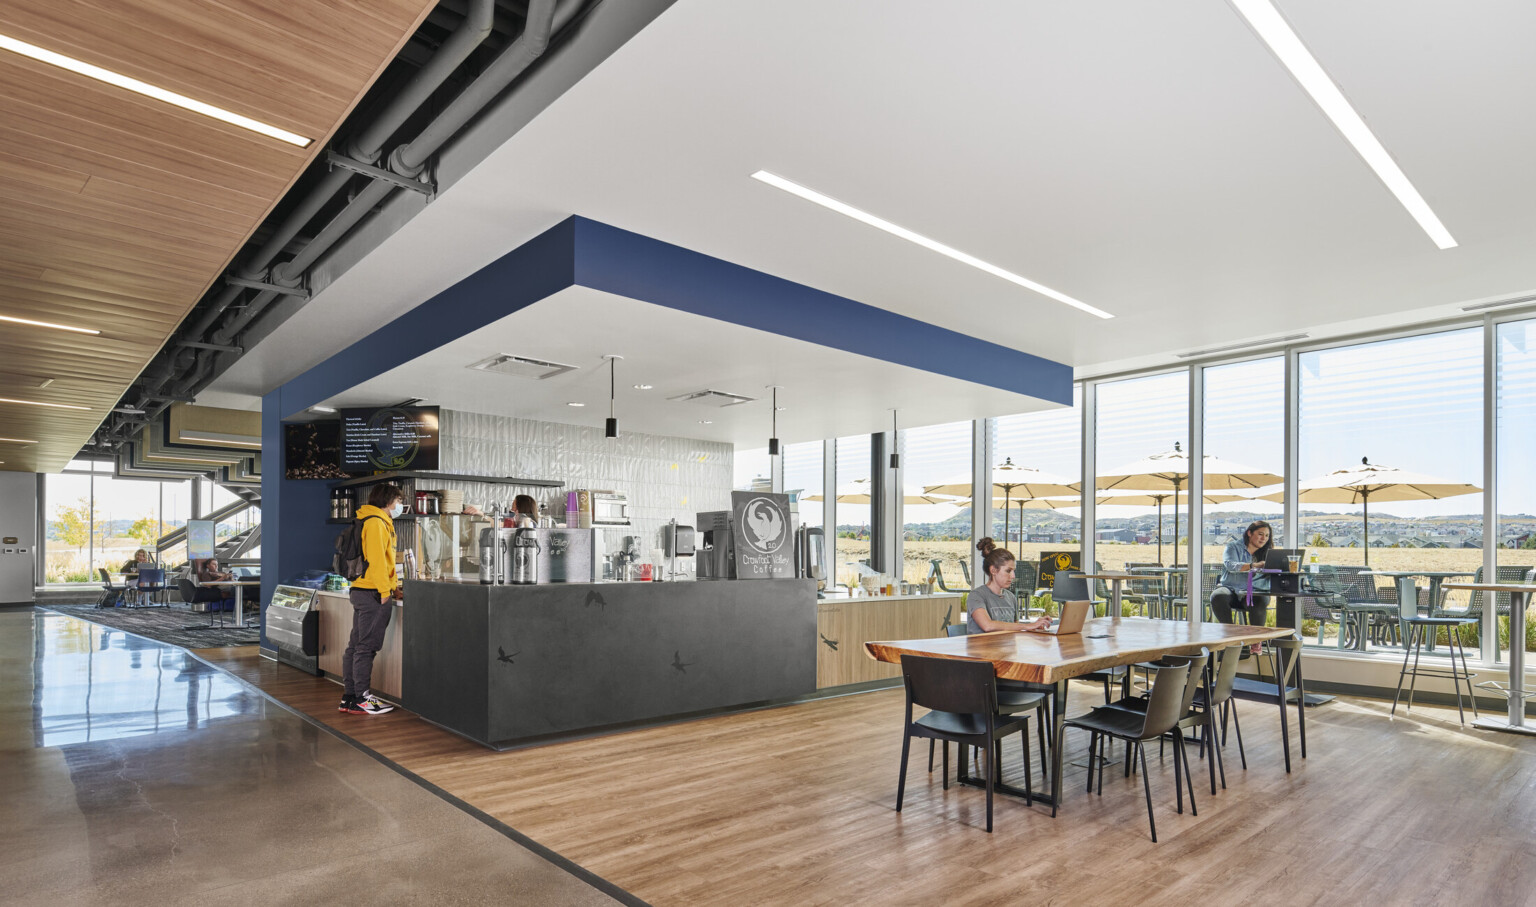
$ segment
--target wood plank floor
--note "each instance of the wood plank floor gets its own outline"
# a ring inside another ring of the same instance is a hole
[[[1084,769],[1068,767],[1062,816],[999,796],[993,835],[985,832],[984,793],[973,788],[941,790],[938,774],[926,774],[926,746],[915,743],[905,810],[893,811],[900,748],[902,693],[884,691],[503,753],[489,752],[400,711],[376,718],[338,714],[339,686],[256,657],[252,648],[198,653],[622,887],[655,904],[999,904],[1029,901],[1179,904],[1270,900],[1336,904],[1536,904],[1536,741],[1459,728],[1454,709],[1420,707],[1389,721],[1389,702],[1344,697],[1308,713],[1309,758],[1284,774],[1276,708],[1241,702],[1250,769],[1240,769],[1234,740],[1228,746],[1228,788],[1213,799],[1197,774],[1198,817],[1173,809],[1172,767],[1149,756],[1160,843],[1149,840],[1141,782],[1107,770],[1103,797],[1083,793]],[[1009,740],[1004,776],[1021,784],[1017,740]],[[1074,713],[1095,700],[1091,687],[1073,686]],[[1070,733],[1068,746],[1080,752],[1087,742]]]

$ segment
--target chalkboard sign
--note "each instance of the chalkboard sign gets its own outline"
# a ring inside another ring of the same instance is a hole
[[[366,474],[383,470],[436,470],[439,463],[439,407],[393,407],[381,409],[341,409],[340,462],[342,470],[350,474]]]
[[[795,528],[790,521],[788,495],[734,491],[732,495],[732,525],[736,564],[736,578],[740,580],[794,578],[793,539]]]

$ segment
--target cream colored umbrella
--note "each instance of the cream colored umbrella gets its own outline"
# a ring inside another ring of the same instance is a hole
[[[836,498],[837,503],[867,505],[872,503],[873,482],[866,479],[860,479],[843,485],[838,488]],[[903,495],[903,503],[909,505],[953,504],[959,506],[966,502],[952,495],[921,493],[907,488]],[[824,500],[824,494],[817,493],[800,498],[800,500],[816,502]]]
[[[1004,543],[1007,544],[1009,532],[1010,506],[1014,499],[1032,499],[1067,496],[1079,493],[1082,486],[1068,478],[1028,467],[1012,464],[1010,457],[992,470],[991,481],[993,492],[1003,492],[1005,520]],[[950,495],[969,500],[974,488],[972,477],[968,474],[938,484],[923,487],[923,493],[933,495]]]
[[[1389,466],[1370,464],[1368,458],[1362,457],[1360,466],[1338,470],[1300,483],[1298,487],[1298,503],[1359,504],[1363,506],[1363,528],[1366,566],[1369,566],[1369,504],[1371,500],[1390,501],[1431,500],[1482,492],[1481,488],[1471,484],[1451,481]],[[1264,500],[1283,502],[1285,494],[1282,490],[1260,497]]]
[[[1189,457],[1177,442],[1173,450],[1141,460],[1097,477],[1096,487],[1101,490],[1172,491],[1176,496],[1187,483],[1190,473]],[[1282,476],[1205,455],[1202,465],[1203,484],[1206,489],[1225,490],[1262,487],[1282,482]],[[1174,526],[1177,539],[1179,498],[1174,498]],[[1173,566],[1177,566],[1177,547],[1175,543]]]
[[[1161,564],[1162,510],[1165,501],[1173,500],[1175,508],[1181,503],[1187,505],[1189,501],[1188,491],[1178,493],[1150,491],[1142,492],[1130,491],[1126,492],[1110,492],[1096,497],[1097,505],[1124,506],[1157,506],[1158,563]],[[1204,493],[1201,499],[1207,504],[1218,504],[1246,499],[1242,495]]]

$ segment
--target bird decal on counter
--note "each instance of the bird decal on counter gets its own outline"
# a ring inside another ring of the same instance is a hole
[[[520,654],[520,650],[510,654],[506,653],[504,648],[499,646],[497,660],[509,664],[513,664],[514,657]]]
[[[947,628],[953,623],[953,605],[951,604],[948,608],[941,624],[940,632],[947,632]]]
[[[589,607],[594,604],[598,605],[600,608],[605,608],[606,602],[603,596],[595,590],[589,590],[584,601],[584,607]]]
[[[765,501],[758,501],[745,512],[746,522],[759,543],[759,547],[766,551],[774,546],[784,530],[783,520],[778,510]]]
[[[674,660],[671,666],[680,673],[686,674],[686,668],[696,663],[682,663],[680,657],[680,653],[676,650],[674,653]]]
[[[822,642],[832,651],[837,651],[838,647],[838,641],[830,640],[823,634],[818,633]]]

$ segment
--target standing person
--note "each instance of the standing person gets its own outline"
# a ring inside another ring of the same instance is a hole
[[[403,492],[393,484],[373,485],[367,503],[357,510],[355,518],[361,521],[361,548],[365,563],[364,575],[352,583],[349,596],[353,609],[353,628],[342,661],[344,695],[338,710],[345,713],[375,715],[391,712],[393,706],[374,698],[370,690],[373,661],[384,640],[391,614],[392,601],[403,598],[395,561],[396,537],[393,518],[403,513]]]
[[[1048,615],[1033,621],[1022,623],[1015,620],[1019,613],[1019,601],[1010,588],[1014,580],[1016,565],[1015,556],[1006,549],[997,547],[993,539],[987,536],[976,545],[983,555],[983,570],[987,579],[986,583],[972,590],[967,600],[968,616],[968,633],[978,633],[999,630],[1015,630],[1020,631],[1048,628],[1052,622]]]
[[[1241,610],[1248,614],[1250,625],[1263,626],[1267,621],[1269,595],[1254,594],[1251,609],[1247,603],[1247,573],[1262,567],[1272,546],[1272,529],[1267,522],[1261,520],[1250,523],[1240,539],[1234,539],[1227,545],[1223,555],[1223,569],[1217,588],[1211,593],[1210,604],[1218,622],[1233,624],[1233,610]],[[1270,591],[1270,580],[1267,575],[1253,578],[1254,591]]]

